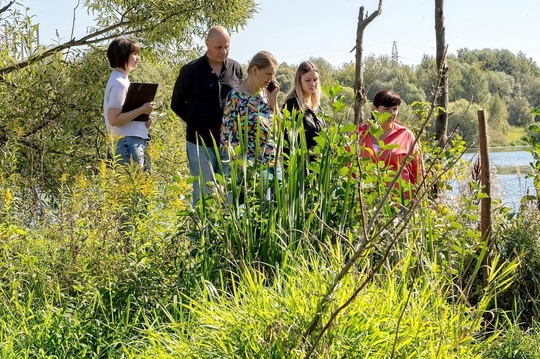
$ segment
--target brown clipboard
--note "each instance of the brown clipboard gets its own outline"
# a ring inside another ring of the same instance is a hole
[[[154,101],[158,86],[158,83],[144,83],[132,82],[129,86],[124,104],[122,108],[122,112],[128,112],[132,110],[136,109],[140,107],[145,103]],[[149,114],[142,114],[131,121],[141,121],[145,122],[149,120]]]

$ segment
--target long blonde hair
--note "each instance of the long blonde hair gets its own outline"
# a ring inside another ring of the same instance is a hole
[[[320,79],[317,84],[317,90],[306,99],[304,96],[302,88],[301,79],[303,75],[311,71],[314,71],[320,75],[319,71],[315,64],[308,61],[304,61],[297,68],[294,81],[294,85],[289,93],[286,98],[286,101],[292,98],[296,98],[301,111],[307,110],[308,108],[314,111],[318,109],[320,105],[321,92]]]

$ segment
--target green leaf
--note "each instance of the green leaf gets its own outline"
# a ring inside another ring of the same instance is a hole
[[[339,129],[340,132],[343,133],[348,133],[352,132],[356,130],[356,125],[352,124],[346,124],[348,125],[341,126]]]
[[[338,102],[333,102],[332,105],[333,109],[337,112],[339,112],[343,110],[347,105],[344,103],[340,101],[336,101]]]
[[[463,228],[463,226],[458,222],[452,221],[450,224],[453,229],[462,230]]]

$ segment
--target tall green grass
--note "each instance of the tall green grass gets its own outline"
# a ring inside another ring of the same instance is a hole
[[[330,126],[320,135],[310,163],[300,121],[286,116],[279,123],[277,147],[285,146],[284,129],[288,131],[292,149],[283,161],[284,181],[281,187],[274,182],[272,199],[265,199],[260,165],[248,166],[245,161],[234,162],[230,177],[219,177],[213,192],[194,209],[189,204],[189,178],[171,168],[171,160],[183,162],[182,148],[174,148],[168,135],[155,139],[153,173],[143,173],[132,167],[102,165],[80,176],[62,179],[58,194],[40,193],[32,180],[17,175],[17,153],[1,152],[0,193],[0,355],[4,358],[299,358],[310,357],[345,358],[479,358],[516,342],[505,333],[498,300],[512,282],[519,260],[511,256],[494,256],[485,287],[480,268],[485,251],[478,229],[478,187],[457,205],[421,193],[409,202],[386,188],[395,175],[380,164],[358,159],[350,126],[342,126],[337,115],[326,118]],[[431,151],[426,155],[429,181],[426,188],[457,171],[457,151]],[[129,233],[129,249],[118,229],[118,214],[128,212],[134,230]],[[502,215],[494,219],[494,233],[502,236],[512,223]]]
[[[335,324],[376,280],[377,276],[392,273],[395,266],[406,258],[414,258],[416,264],[403,273],[404,282],[415,290],[415,283],[424,281],[426,273],[435,269],[445,289],[443,299],[457,306],[472,302],[479,315],[473,319],[477,326],[473,332],[490,327],[482,319],[497,294],[508,287],[515,264],[494,262],[489,278],[480,279],[480,267],[486,252],[485,243],[481,242],[478,227],[478,203],[473,197],[463,211],[468,217],[469,225],[459,219],[460,214],[449,211],[442,218],[434,204],[429,202],[427,194],[421,190],[413,200],[406,200],[388,184],[397,175],[380,163],[358,159],[355,136],[350,135],[354,127],[340,125],[327,118],[331,126],[320,134],[314,162],[307,164],[308,150],[302,137],[301,120],[286,116],[280,123],[289,132],[290,150],[283,163],[286,184],[280,187],[275,182],[273,200],[267,201],[261,191],[261,167],[256,164],[246,166],[246,160],[232,163],[231,178],[220,178],[220,189],[198,208],[202,246],[208,246],[201,259],[208,267],[205,278],[226,293],[230,292],[236,280],[241,282],[243,273],[250,268],[262,272],[267,285],[272,285],[280,269],[287,268],[295,258],[326,258],[335,254],[341,266],[327,277],[316,304],[311,304],[311,320],[307,321],[298,344],[306,356],[314,355],[329,344],[326,340]],[[438,179],[454,165],[456,160],[444,161],[436,156],[452,156],[451,153],[439,151],[428,165],[431,176]],[[358,272],[357,287],[345,293],[339,302],[335,300],[336,293],[356,268]],[[238,183],[242,183],[243,201],[237,201]],[[286,145],[281,127],[277,142]],[[436,161],[448,163],[435,172]],[[234,274],[224,280],[223,272]],[[426,182],[424,188],[431,188],[434,183]],[[392,352],[397,351],[397,337]],[[238,180],[240,172],[243,182]],[[490,283],[485,288],[482,283]]]

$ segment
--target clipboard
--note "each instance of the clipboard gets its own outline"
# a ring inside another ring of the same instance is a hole
[[[122,108],[122,112],[128,112],[135,109],[140,107],[145,103],[154,101],[158,86],[158,83],[140,83],[134,82],[129,85],[124,104]],[[131,121],[141,121],[145,122],[149,120],[149,114],[142,114]]]

